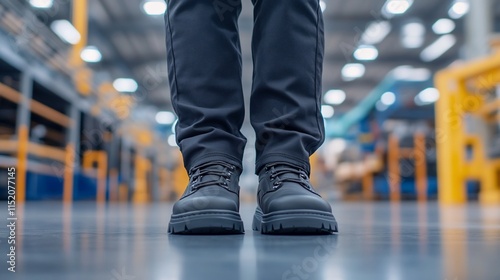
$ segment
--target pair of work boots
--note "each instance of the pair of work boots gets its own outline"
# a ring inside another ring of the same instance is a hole
[[[280,162],[268,165],[259,173],[258,204],[253,220],[252,228],[264,234],[329,234],[337,231],[337,225],[330,206],[311,186],[307,173],[303,170],[292,165]],[[239,177],[242,171],[233,165],[223,162],[210,162],[194,168],[190,171],[190,181],[183,196],[174,204],[172,217],[168,229],[169,233],[176,234],[236,234],[244,232],[244,226],[239,214]]]

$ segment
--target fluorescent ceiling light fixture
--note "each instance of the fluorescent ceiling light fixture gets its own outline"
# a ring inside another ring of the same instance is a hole
[[[324,0],[320,0],[319,4],[320,6],[321,11],[324,12],[326,9],[326,4]]]
[[[55,34],[61,39],[66,42],[70,44],[76,44],[80,41],[81,37],[80,33],[76,30],[76,29],[69,21],[65,20],[56,20],[51,23],[50,27]]]
[[[47,9],[52,7],[53,5],[53,0],[30,0],[29,2],[32,7],[42,9]]]
[[[450,34],[446,35],[444,35],[439,38],[433,43],[423,50],[421,54],[420,55],[421,59],[426,62],[430,62],[433,61],[441,56],[445,53],[455,45],[457,41],[455,36]]]
[[[326,119],[333,117],[334,113],[334,108],[332,106],[328,105],[322,105],[321,110],[322,116]]]
[[[346,93],[342,90],[338,89],[334,89],[326,92],[324,96],[324,102],[328,104],[335,105],[339,105],[343,103],[346,99]]]
[[[395,79],[403,81],[418,82],[422,82],[427,81],[432,78],[432,73],[429,69],[425,68],[414,68],[410,66],[400,66],[395,68],[392,72]]]
[[[99,50],[94,46],[87,46],[82,50],[80,55],[82,60],[89,63],[96,63],[101,61],[102,57],[102,56]]]
[[[387,106],[390,106],[394,104],[396,100],[396,95],[392,92],[387,92],[382,95],[380,100],[382,103],[383,104]]]
[[[118,78],[113,82],[113,86],[117,91],[122,92],[134,92],[138,89],[138,85],[136,81],[134,79],[126,78]]]
[[[359,63],[349,63],[351,64],[346,64],[342,69],[342,75],[344,79],[344,80],[348,81],[356,79],[362,77],[365,73],[366,69],[364,65]]]
[[[412,6],[413,2],[413,0],[388,0],[385,4],[382,9],[383,14],[388,16],[395,15],[400,15],[404,13]]]
[[[454,19],[458,19],[462,17],[469,12],[470,8],[470,4],[468,0],[455,0],[452,5],[448,12],[449,16]]]
[[[176,140],[176,136],[172,134],[173,135],[169,135],[168,140],[168,144],[173,147],[177,147],[178,146]]]
[[[370,45],[374,45],[379,43],[383,41],[391,31],[392,27],[389,21],[374,21],[376,22],[371,22],[367,27],[361,37],[361,41],[363,44]]]
[[[421,22],[410,22],[405,24],[402,28],[401,32],[401,41],[402,45],[406,48],[417,48],[421,47],[424,43],[425,36],[426,32],[426,30],[424,26]]]
[[[371,61],[377,59],[377,58],[379,54],[378,50],[374,46],[368,45],[361,45],[356,49],[354,53],[354,57],[358,60],[363,61]]]
[[[162,111],[157,113],[155,119],[158,124],[166,125],[170,125],[174,123],[176,119],[175,115],[172,112],[168,111]]]
[[[456,27],[456,25],[454,21],[450,19],[446,18],[443,18],[438,20],[433,24],[432,28],[435,34],[442,35],[451,33]]]
[[[150,0],[143,3],[143,9],[146,14],[149,15],[153,16],[158,15],[162,15],[166,12],[167,6],[165,1],[161,0]]]
[[[418,94],[415,98],[415,104],[419,105],[420,106],[426,105],[434,103],[439,99],[440,95],[439,91],[435,88],[429,88],[423,90],[423,91]]]

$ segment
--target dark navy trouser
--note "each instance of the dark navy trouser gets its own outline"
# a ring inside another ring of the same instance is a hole
[[[244,118],[244,102],[242,88],[242,63],[238,29],[238,18],[241,11],[241,0],[167,0],[168,8],[165,18],[166,24],[168,64],[172,103],[179,118],[176,129],[177,140],[184,158],[185,167],[189,170],[197,165],[211,161],[222,160],[240,167],[246,139],[240,131]],[[252,44],[254,70],[250,107],[251,123],[256,133],[256,172],[269,163],[280,161],[297,165],[309,172],[309,157],[324,142],[324,126],[321,114],[321,82],[324,45],[323,22],[319,0],[254,0],[254,26]]]

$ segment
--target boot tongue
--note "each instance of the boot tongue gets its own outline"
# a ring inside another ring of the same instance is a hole
[[[301,173],[299,168],[293,166],[281,164],[280,164],[272,167],[270,168],[274,168],[274,172],[277,173],[279,173],[278,177],[281,179],[291,178],[295,179],[299,178],[300,180],[300,175]]]

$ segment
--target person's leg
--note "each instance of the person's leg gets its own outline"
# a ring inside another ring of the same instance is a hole
[[[184,159],[185,167],[189,171],[190,181],[183,196],[174,205],[169,226],[169,233],[243,233],[243,225],[239,213],[239,189],[238,182],[241,171],[241,161],[246,140],[240,131],[244,117],[244,104],[241,80],[241,55],[237,21],[241,8],[241,0],[192,0],[169,0],[167,13],[165,17],[166,25],[168,64],[172,103],[178,117],[176,136]]]
[[[165,17],[166,27],[168,65],[172,105],[178,116],[178,122],[176,128],[176,138],[183,155],[185,167],[189,170],[197,165],[216,160],[228,162],[241,168],[241,161],[246,140],[240,131],[244,117],[244,104],[241,80],[241,54],[237,22],[241,9],[241,0],[224,0],[220,1],[206,0],[189,1],[181,0],[168,0],[168,9]]]
[[[290,1],[286,0],[253,0],[255,6],[254,13],[255,21],[252,45],[254,68],[253,86],[251,100],[251,121],[257,135],[256,148],[257,155],[256,168],[256,174],[267,164],[278,161],[285,161],[298,165],[309,172],[309,156],[324,142],[324,126],[320,108],[321,104],[321,81],[324,46],[322,14],[317,0]]]
[[[254,72],[251,102],[251,121],[257,135],[256,146],[257,157],[256,164],[256,172],[259,176],[258,201],[259,206],[254,216],[253,229],[266,233],[329,233],[337,231],[337,224],[332,214],[330,205],[312,188],[308,176],[310,172],[309,156],[324,142],[324,126],[320,108],[321,104],[321,81],[324,46],[322,14],[318,0],[253,0],[255,7],[254,13],[255,21],[252,46],[254,63]]]

